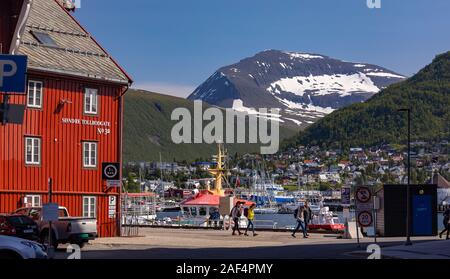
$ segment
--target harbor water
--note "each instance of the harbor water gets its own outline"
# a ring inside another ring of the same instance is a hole
[[[266,225],[272,223],[276,223],[276,228],[282,229],[285,228],[291,228],[296,225],[296,221],[292,214],[256,214],[255,217],[255,226],[257,227],[262,224]],[[175,218],[181,215],[181,212],[157,212],[157,219],[162,219],[166,217]],[[438,213],[438,228],[440,232],[443,228],[443,218],[442,213]],[[343,223],[344,221],[343,212],[336,212],[336,214],[339,219],[339,221]],[[350,212],[350,218],[354,218],[354,212]]]

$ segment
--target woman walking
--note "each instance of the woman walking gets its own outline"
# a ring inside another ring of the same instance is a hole
[[[256,206],[257,205],[253,204],[248,208],[246,216],[248,220],[248,224],[244,234],[247,236],[248,236],[248,230],[250,227],[252,228],[253,236],[257,236],[256,232],[255,234],[254,222],[253,224],[254,216],[254,209]]]

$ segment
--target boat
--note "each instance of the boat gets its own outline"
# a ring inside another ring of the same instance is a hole
[[[335,216],[332,211],[330,211],[328,207],[322,207],[319,212],[318,214],[313,214],[313,218],[311,224],[309,224],[309,229],[312,230],[320,230],[331,231],[336,232],[345,230],[345,225],[342,223],[340,223],[338,217]]]
[[[176,212],[180,211],[180,206],[177,202],[169,200],[164,200],[164,201],[160,203],[156,206],[156,210],[159,212]]]
[[[280,209],[280,213],[293,214],[298,207],[304,205],[305,201],[308,201],[313,217],[310,224],[308,225],[310,230],[321,230],[337,232],[338,231],[342,231],[345,229],[345,225],[339,222],[339,218],[335,215],[333,211],[330,211],[329,207],[323,205],[323,198],[320,194],[316,193],[310,196],[305,195],[300,198],[294,203],[283,204]]]
[[[277,214],[279,210],[277,207],[257,207],[254,209],[254,213],[257,214]]]
[[[182,224],[198,226],[207,226],[210,216],[214,213],[219,212],[220,199],[227,196],[223,187],[222,186],[222,182],[225,178],[225,168],[224,163],[226,156],[225,152],[221,144],[218,144],[218,154],[215,156],[216,166],[207,170],[214,176],[214,187],[210,188],[210,181],[206,182],[207,189],[203,190],[194,189],[191,196],[180,203],[181,215],[179,222]],[[254,203],[254,202],[235,197],[233,197],[235,203],[239,201],[244,203],[244,207],[248,207]],[[224,220],[225,216],[219,216],[220,220]]]

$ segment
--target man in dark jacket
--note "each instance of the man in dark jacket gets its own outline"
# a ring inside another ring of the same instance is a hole
[[[295,238],[296,237],[295,235],[297,231],[302,230],[303,236],[304,238],[308,238],[308,236],[307,236],[304,224],[305,224],[305,217],[304,219],[305,213],[305,207],[300,205],[296,211],[297,213],[295,217],[296,217],[297,222],[297,226],[291,235]]]
[[[304,206],[304,222],[305,232],[307,236],[309,236],[308,231],[308,224],[311,222],[312,218],[312,212],[307,201],[305,201]]]
[[[244,234],[240,231],[239,226],[240,217],[242,216],[242,207],[243,203],[239,202],[238,201],[231,211],[230,215],[233,220],[234,224],[232,232],[232,235],[235,235],[236,230],[238,231],[239,235],[240,235]]]
[[[446,238],[447,240],[450,239],[449,237],[450,233],[450,223],[449,225],[450,217],[450,209],[447,209],[444,213],[444,220],[443,218],[444,229],[439,235],[440,238],[442,238],[442,236],[446,231]]]

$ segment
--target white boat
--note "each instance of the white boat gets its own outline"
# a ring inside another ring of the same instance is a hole
[[[254,209],[254,213],[257,214],[277,214],[279,210],[277,207],[257,207]]]

